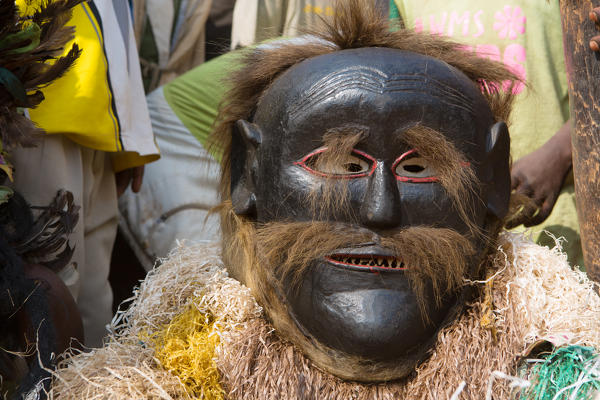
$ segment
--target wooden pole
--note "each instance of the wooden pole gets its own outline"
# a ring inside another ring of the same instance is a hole
[[[588,17],[594,7],[600,6],[600,0],[560,0],[563,34],[563,39],[570,103],[571,117],[574,123],[572,136],[573,158],[573,167],[578,216],[580,227],[585,266],[589,277],[600,283],[600,55],[589,49],[589,40],[600,33],[593,22]]]

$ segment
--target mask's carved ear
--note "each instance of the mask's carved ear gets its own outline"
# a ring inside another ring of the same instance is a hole
[[[257,159],[257,150],[261,143],[262,139],[259,127],[254,124],[244,120],[238,120],[233,128],[232,135],[231,160],[231,199],[234,212],[239,215],[245,215],[251,217],[256,217],[256,212],[255,177],[258,166]]]
[[[488,133],[486,140],[486,154],[484,159],[482,180],[486,188],[485,199],[487,207],[490,213],[501,219],[505,217],[508,211],[511,189],[510,164],[510,139],[507,126],[504,122],[498,122],[493,125]]]

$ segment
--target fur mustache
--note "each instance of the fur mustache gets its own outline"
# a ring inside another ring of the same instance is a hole
[[[418,300],[422,312],[424,314],[426,286],[431,285],[436,302],[439,306],[444,296],[455,291],[461,287],[470,267],[469,262],[474,254],[474,246],[467,237],[452,229],[423,226],[412,227],[380,235],[361,227],[340,223],[313,221],[309,222],[275,222],[258,226],[255,233],[256,255],[267,280],[281,284],[285,282],[297,288],[313,262],[326,256],[341,248],[349,248],[368,243],[375,243],[404,261],[406,268],[405,273]]]

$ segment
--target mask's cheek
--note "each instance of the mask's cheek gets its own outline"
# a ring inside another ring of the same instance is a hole
[[[329,178],[313,174],[303,168],[296,165],[292,165],[279,171],[273,171],[272,176],[260,187],[258,207],[259,220],[286,220],[303,221],[314,220],[348,222],[356,222],[361,203],[365,196],[368,185],[368,177],[363,177],[347,179],[339,178]]]
[[[398,182],[402,212],[403,226],[429,226],[447,228],[453,229],[463,234],[467,233],[469,229],[468,225],[464,220],[460,213],[455,200],[451,198],[447,192],[440,183],[435,182],[431,183],[420,183]],[[483,204],[477,204],[473,197],[472,199],[458,199],[464,202],[464,208],[471,221],[469,222],[482,227],[485,215]]]

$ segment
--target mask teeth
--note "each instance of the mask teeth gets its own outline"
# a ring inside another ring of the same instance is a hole
[[[370,256],[366,255],[362,256],[360,255],[356,256],[348,255],[334,255],[330,257],[333,261],[335,261],[347,264],[365,267],[379,267],[393,269],[404,269],[404,263],[400,260],[396,258],[392,257],[386,257]]]

